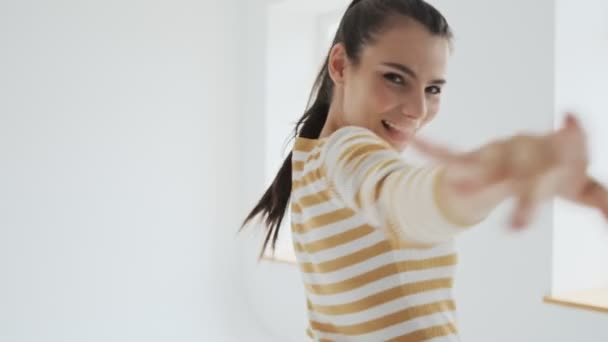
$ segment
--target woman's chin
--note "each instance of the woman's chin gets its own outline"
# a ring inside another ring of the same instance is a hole
[[[383,127],[383,135],[385,139],[392,146],[396,149],[400,151],[404,150],[412,139],[414,132],[405,131],[399,130]]]

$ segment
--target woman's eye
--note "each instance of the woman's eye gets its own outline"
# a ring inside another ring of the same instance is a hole
[[[441,88],[437,86],[432,86],[427,88],[427,93],[435,95],[441,93]]]
[[[394,73],[388,73],[384,75],[384,78],[395,84],[401,85],[405,84],[404,78],[399,75]]]

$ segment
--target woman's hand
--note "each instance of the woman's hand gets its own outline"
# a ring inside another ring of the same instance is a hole
[[[606,188],[587,175],[588,157],[585,132],[572,114],[568,114],[561,129],[546,135],[518,135],[508,139],[494,142],[468,153],[456,153],[444,147],[416,138],[413,142],[415,147],[422,152],[447,164],[447,170],[443,180],[452,195],[451,201],[455,212],[462,217],[475,217],[476,213],[466,213],[466,211],[490,211],[499,201],[513,195],[518,199],[511,223],[513,227],[520,228],[529,223],[539,203],[554,196],[559,196],[582,205],[600,209],[608,220],[608,193]],[[483,196],[484,192],[491,192],[497,188],[505,189],[500,192],[494,191],[494,203]],[[464,206],[456,202],[469,200],[473,201],[476,196],[478,200],[476,206]]]

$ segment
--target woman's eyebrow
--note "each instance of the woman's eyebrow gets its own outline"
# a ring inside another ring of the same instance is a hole
[[[413,78],[414,79],[418,79],[417,75],[412,69],[405,65],[397,63],[389,62],[384,62],[383,65],[397,69]],[[446,79],[436,79],[431,81],[430,83],[433,84],[437,84],[442,85],[446,83]]]

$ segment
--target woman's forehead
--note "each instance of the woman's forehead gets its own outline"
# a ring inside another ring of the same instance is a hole
[[[420,72],[424,71],[433,70],[434,74],[442,74],[437,76],[443,76],[448,61],[450,45],[448,38],[433,34],[426,28],[422,25],[412,21],[408,21],[395,25],[393,25],[374,37],[374,41],[363,48],[361,56],[362,61],[375,64],[380,63],[395,63],[404,64],[411,68],[419,69]]]

